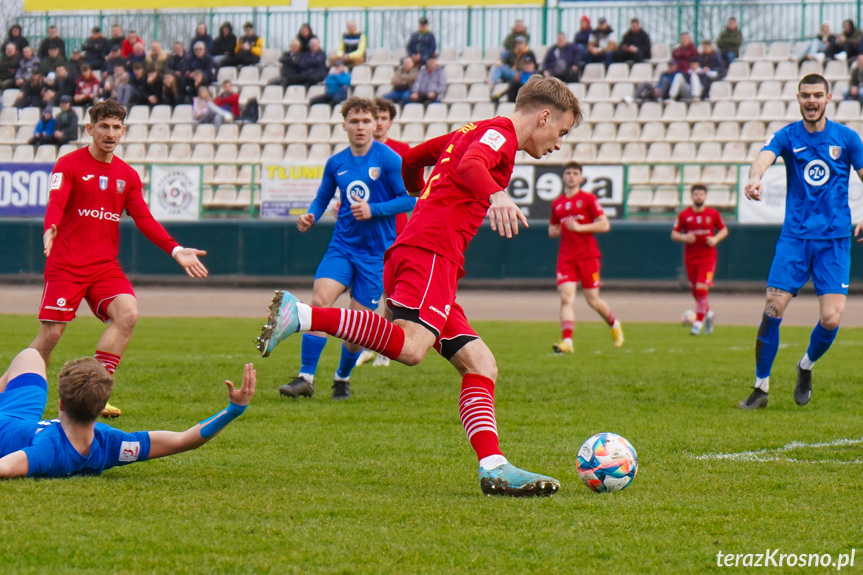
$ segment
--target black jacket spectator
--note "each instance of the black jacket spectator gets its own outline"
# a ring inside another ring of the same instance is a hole
[[[429,29],[429,24],[427,18],[423,17],[419,19],[419,29],[413,33],[409,39],[406,47],[407,55],[412,57],[415,62],[425,64],[426,60],[437,52],[437,44],[435,36]]]
[[[215,65],[212,57],[205,51],[203,46],[198,46],[195,51],[188,56],[184,69],[184,75],[189,76],[193,71],[198,70],[202,72],[207,83],[211,83],[215,81],[216,77],[215,72]]]
[[[175,74],[182,75],[185,73],[188,58],[187,54],[184,50],[183,45],[179,42],[175,42],[172,53],[168,57],[165,63],[164,72],[166,73],[171,72]]]
[[[127,64],[127,60],[122,55],[119,48],[112,47],[108,57],[104,61],[102,69],[102,78],[113,74],[116,67],[121,67],[126,68]]]
[[[651,58],[651,41],[649,36],[640,26],[638,19],[632,19],[631,27],[623,36],[619,48],[614,54],[614,60],[621,62],[642,62]]]
[[[300,73],[300,60],[302,55],[300,42],[296,39],[292,39],[290,43],[290,49],[282,54],[279,60],[281,67],[281,76],[270,81],[269,85],[281,85],[284,87],[288,85],[295,84],[301,82],[291,82]]]
[[[63,96],[67,96],[71,99],[75,94],[77,78],[68,72],[69,65],[65,63],[57,66],[53,80],[46,80],[46,84],[51,93],[50,99],[50,103],[57,106]]]
[[[59,55],[65,58],[67,57],[65,41],[57,35],[57,31],[56,26],[49,26],[48,31],[48,35],[40,44],[37,54],[42,60],[48,57],[50,48],[54,47],[59,48]]]
[[[15,86],[15,76],[20,64],[21,56],[14,44],[14,43],[4,45],[4,52],[0,57],[0,89],[10,88]]]
[[[21,92],[15,103],[16,108],[35,107],[43,107],[44,103],[44,95],[45,87],[43,78],[41,74],[38,70],[34,70],[29,81],[23,84],[20,88]]]
[[[162,90],[160,99],[162,104],[171,106],[172,108],[183,103],[184,99],[184,95],[183,91],[180,87],[176,76],[169,73],[162,78]]]
[[[83,59],[90,65],[92,69],[101,69],[105,59],[109,51],[109,41],[101,34],[101,30],[97,27],[92,29],[91,36],[86,39],[81,47],[83,54]]]
[[[578,81],[581,61],[585,51],[574,44],[566,42],[566,34],[561,32],[558,36],[558,43],[550,47],[546,53],[542,66],[543,73],[547,76],[552,76],[557,78],[564,82],[574,82]]]
[[[232,26],[228,21],[221,25],[218,35],[213,42],[211,50],[211,55],[215,58],[217,62],[228,55],[233,53],[237,43],[237,37],[232,31]]]
[[[312,31],[311,26],[307,23],[303,23],[301,26],[296,38],[300,43],[301,48],[300,48],[302,52],[306,52],[310,51],[309,44],[312,38],[317,38]]]
[[[54,140],[57,145],[61,145],[78,140],[79,124],[77,114],[71,108],[71,99],[69,96],[61,98],[60,103],[61,112],[55,118],[55,127]]]
[[[11,42],[16,45],[19,54],[22,53],[24,47],[29,46],[29,40],[21,34],[22,30],[21,26],[16,23],[9,28],[7,36],[3,42],[3,46]]]
[[[202,23],[198,23],[196,30],[196,33],[189,42],[189,52],[193,51],[195,43],[200,42],[204,43],[206,53],[212,55],[213,39],[208,32],[206,25]]]

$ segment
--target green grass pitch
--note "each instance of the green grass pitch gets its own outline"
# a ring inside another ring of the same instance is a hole
[[[606,326],[594,322],[577,325],[574,356],[554,356],[550,344],[560,336],[554,323],[476,323],[498,360],[497,415],[503,451],[514,464],[559,478],[562,490],[551,499],[489,498],[479,491],[475,458],[457,418],[458,375],[446,362],[432,353],[418,368],[362,366],[353,372],[351,401],[331,402],[328,392],[341,344],[331,338],[321,361],[315,398],[296,402],[280,398],[276,389],[298,369],[299,337],[289,340],[265,360],[256,355],[253,342],[261,321],[230,319],[141,319],[117,374],[118,384],[112,401],[125,411],[115,425],[125,430],[160,429],[183,430],[226,406],[225,378],[239,380],[243,363],[253,361],[258,368],[258,392],[247,413],[199,451],[107,471],[103,476],[48,480],[16,480],[0,483],[0,573],[689,573],[716,572],[717,553],[759,553],[779,547],[783,553],[849,553],[857,547],[857,570],[863,558],[859,500],[863,483],[863,442],[830,443],[863,438],[861,382],[863,330],[845,329],[815,371],[813,402],[803,409],[793,404],[794,365],[807,345],[809,329],[783,327],[768,409],[754,413],[736,410],[752,382],[755,327],[719,327],[712,336],[691,337],[680,325],[626,324],[626,346],[614,350]],[[628,437],[638,452],[641,467],[635,482],[622,493],[599,495],[588,490],[576,476],[576,452],[586,437],[605,430]],[[69,326],[51,365],[48,417],[56,416],[56,373],[64,360],[92,353],[103,326],[85,316]],[[38,324],[29,316],[0,316],[0,360],[4,365],[33,338]],[[706,454],[738,454],[720,458],[697,458]]]

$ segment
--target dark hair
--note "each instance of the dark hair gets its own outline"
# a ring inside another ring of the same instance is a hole
[[[223,22],[219,29],[220,33],[220,34],[225,31],[223,30],[227,27],[228,33],[232,33],[233,30],[231,22],[226,21],[224,22]]]
[[[396,108],[392,101],[384,98],[376,98],[374,102],[379,113],[385,111],[389,113],[391,120],[395,119],[397,112]]]
[[[696,183],[691,186],[690,194],[691,192],[691,194],[695,192],[697,190],[703,190],[706,194],[707,190],[706,186],[702,184]]]
[[[375,116],[377,112],[377,108],[374,101],[370,100],[370,99],[354,96],[344,102],[341,108],[341,113],[344,119],[346,119],[350,112],[355,110],[359,112],[370,112],[372,116]]]
[[[576,169],[583,173],[583,168],[581,164],[577,162],[573,161],[571,161],[564,165],[563,170],[565,172],[570,169]]]
[[[108,99],[96,104],[89,109],[90,123],[94,125],[103,119],[114,118],[118,119],[123,122],[126,116],[126,108],[114,100]]]
[[[829,93],[830,89],[828,81],[821,75],[813,73],[814,74],[808,74],[801,79],[798,85],[798,93],[803,85],[815,85],[820,84],[825,87],[825,91]]]
[[[96,420],[105,406],[113,389],[114,379],[100,362],[92,357],[84,357],[67,362],[61,369],[58,379],[58,389],[60,398],[63,402],[64,412],[70,419],[82,423],[90,423]]]

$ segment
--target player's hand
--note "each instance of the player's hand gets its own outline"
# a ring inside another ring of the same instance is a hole
[[[311,213],[307,213],[300,216],[297,221],[297,229],[301,232],[305,232],[313,226],[315,222],[315,215]]]
[[[762,192],[762,184],[760,179],[753,179],[749,179],[744,189],[745,196],[749,199],[756,201],[760,201]]]
[[[57,229],[56,225],[52,225],[48,230],[46,230],[43,236],[43,242],[44,250],[43,252],[46,257],[49,256],[57,233]]]
[[[372,217],[370,205],[365,201],[361,201],[350,206],[351,212],[355,219],[360,221],[367,220],[371,219]]]
[[[683,235],[684,242],[687,244],[693,244],[695,243],[697,239],[694,233],[688,233]]]
[[[715,236],[708,236],[706,240],[706,245],[709,247],[713,247],[717,244]]]
[[[256,371],[252,363],[244,365],[243,380],[242,385],[239,389],[235,389],[234,384],[229,380],[224,381],[228,388],[230,402],[242,406],[247,406],[251,401],[256,389]]]
[[[518,226],[519,220],[525,227],[529,227],[527,219],[521,210],[508,196],[505,191],[502,190],[491,194],[488,215],[492,231],[498,231],[501,237],[512,238],[512,236],[518,234]]]
[[[174,256],[174,258],[185,270],[188,275],[193,278],[204,278],[208,276],[208,271],[205,266],[201,263],[197,256],[205,256],[208,252],[192,248],[183,248],[182,250],[178,250]]]
[[[338,213],[340,209],[341,205],[341,201],[337,198],[333,203],[332,211],[334,216],[338,219]]]
[[[861,221],[861,223],[857,225],[854,232],[854,236],[856,237],[860,236],[861,232],[863,232],[863,221]],[[861,237],[856,241],[860,242],[863,242],[863,237]]]

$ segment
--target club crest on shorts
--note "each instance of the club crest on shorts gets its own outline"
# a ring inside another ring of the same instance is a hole
[[[378,179],[380,175],[381,171],[381,167],[370,167],[368,172],[370,177],[373,181]]]
[[[829,149],[829,154],[832,160],[838,160],[842,152],[842,147],[840,146],[830,146]]]
[[[108,185],[108,177],[106,176],[100,176],[99,181],[99,188],[103,191],[107,189]]]
[[[116,192],[121,195],[124,191],[126,186],[126,182],[123,180],[117,180],[116,185]]]

